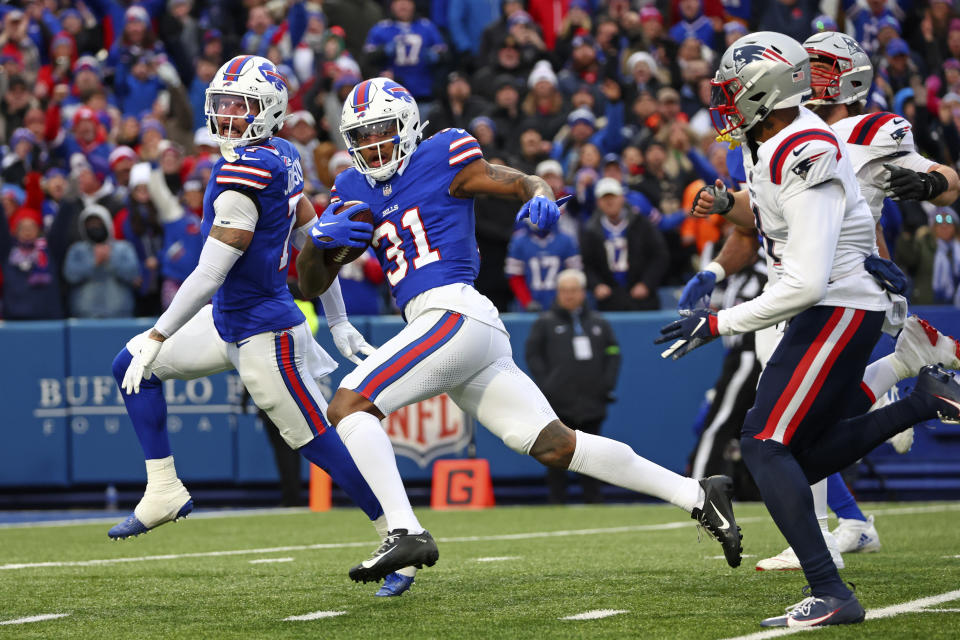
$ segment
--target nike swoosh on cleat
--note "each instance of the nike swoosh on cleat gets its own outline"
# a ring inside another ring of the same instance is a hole
[[[372,558],[369,560],[363,562],[362,564],[364,567],[369,569],[397,548],[398,547],[394,546],[383,553],[376,558]],[[374,564],[366,564],[369,562]]]
[[[729,530],[730,526],[728,521],[725,518],[720,512],[713,501],[711,499],[710,504],[714,508],[715,512],[720,519],[722,523],[722,529],[726,529]]]

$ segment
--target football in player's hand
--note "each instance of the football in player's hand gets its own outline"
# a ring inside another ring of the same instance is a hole
[[[341,247],[331,250],[327,250],[324,255],[324,259],[327,264],[341,266],[349,263],[360,257],[366,251],[366,247]],[[368,223],[373,226],[374,220],[373,215],[369,207],[356,212],[350,216],[351,220]],[[346,210],[355,205],[360,204],[364,204],[360,201],[348,201],[339,205],[335,210],[333,215],[343,215]]]

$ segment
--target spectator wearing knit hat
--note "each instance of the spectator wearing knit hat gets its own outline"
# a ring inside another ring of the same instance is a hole
[[[33,132],[25,128],[17,128],[10,137],[8,145],[0,150],[1,157],[0,162],[0,178],[4,183],[22,185],[28,173],[42,169],[44,158],[43,149]]]
[[[852,23],[854,30],[854,37],[868,54],[872,56],[880,52],[877,36],[880,29],[880,22],[887,17],[897,18],[885,2],[879,2],[875,0],[867,3],[861,3],[848,0],[844,0],[843,5],[847,12],[848,25]]]
[[[41,67],[38,73],[34,94],[42,100],[52,95],[55,85],[69,85],[71,81],[71,70],[78,56],[76,45],[74,39],[69,33],[62,31],[54,36],[50,45],[49,62]]]
[[[147,163],[138,163],[131,169],[130,184],[130,192],[124,207],[113,217],[113,237],[129,242],[135,250],[141,274],[136,292],[136,315],[160,315],[160,259],[164,242],[163,228],[158,211],[151,198],[149,188],[152,167]]]
[[[115,75],[114,82],[123,81],[123,77],[131,73],[134,65],[144,56],[148,55],[158,60],[167,61],[166,51],[161,41],[156,38],[150,13],[144,6],[134,5],[127,8],[123,15],[122,28],[118,37],[109,48],[109,53],[106,60],[106,68]],[[164,8],[164,3],[160,0],[160,10]]]
[[[193,0],[167,0],[167,10],[160,17],[158,30],[161,39],[176,70],[185,84],[189,85],[193,76],[193,61],[200,57],[201,39],[201,29],[199,23],[191,14]]]
[[[72,161],[73,156],[79,154],[91,162],[95,158],[102,162],[103,167],[109,166],[109,156],[113,148],[107,138],[107,132],[100,120],[98,113],[86,106],[82,106],[73,113],[71,131],[65,134],[61,143],[54,148],[54,153],[63,161]]]
[[[120,200],[125,201],[129,194],[129,187],[130,173],[133,166],[139,159],[133,149],[127,146],[119,146],[110,153],[109,160],[109,164],[115,188],[115,193]]]
[[[607,100],[604,123],[599,123],[592,112],[583,108],[572,111],[567,117],[567,128],[555,138],[551,156],[560,162],[566,173],[579,164],[579,155],[584,144],[591,143],[597,147],[601,155],[608,153],[619,153],[625,142],[623,135],[624,123],[624,106],[620,98],[620,87],[615,81],[608,79],[602,87]]]
[[[94,54],[106,45],[102,32],[102,26],[85,6],[82,11],[76,8],[69,7],[61,10],[57,15],[62,30],[74,40],[79,55],[88,54]]]
[[[562,126],[566,117],[563,95],[559,89],[559,84],[557,76],[549,62],[545,60],[541,60],[534,66],[527,79],[528,93],[522,104],[521,109],[525,115],[533,121],[545,139],[552,139]]]
[[[21,207],[9,220],[0,222],[0,263],[2,263],[3,301],[1,317],[8,320],[27,320],[58,319],[64,317],[59,284],[59,262],[52,258],[46,239],[43,235],[43,223],[40,211]]]
[[[295,112],[288,117],[281,132],[297,149],[300,156],[303,173],[305,193],[309,196],[326,189],[320,179],[318,168],[318,151],[322,143],[330,149],[325,149],[324,158],[328,158],[334,150],[333,145],[329,142],[321,143],[317,138],[316,122],[312,114],[304,109]]]
[[[504,77],[511,77],[515,79],[526,78],[532,68],[522,60],[521,53],[516,40],[513,36],[508,34],[500,39],[486,64],[477,71],[473,78],[473,85],[482,96],[488,99],[493,99],[493,94],[498,85],[497,79]]]

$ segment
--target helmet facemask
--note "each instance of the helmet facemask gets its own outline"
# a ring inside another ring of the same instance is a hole
[[[808,49],[811,59],[811,86],[814,96],[807,104],[814,105],[840,103],[838,99],[842,96],[840,84],[842,75],[852,68],[852,59],[837,56],[828,52]],[[829,69],[814,65],[815,63],[829,65]]]
[[[363,122],[342,132],[356,167],[360,173],[367,175],[376,180],[386,179],[395,173],[397,167],[405,155],[401,153],[402,147],[400,135],[400,119],[398,115],[380,120],[371,122]],[[371,166],[360,151],[372,148],[377,150],[376,166]],[[384,155],[382,147],[385,143],[392,143],[393,147],[388,157]]]

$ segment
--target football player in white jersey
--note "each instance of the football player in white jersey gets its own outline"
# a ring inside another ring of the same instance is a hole
[[[818,527],[809,485],[851,464],[886,439],[917,422],[941,416],[960,421],[960,384],[939,367],[924,367],[910,396],[868,414],[870,402],[860,387],[867,361],[882,329],[890,302],[879,281],[867,271],[864,262],[873,253],[875,224],[844,146],[825,122],[801,104],[810,97],[810,63],[806,49],[786,35],[763,31],[740,38],[724,52],[713,85],[711,113],[718,135],[729,135],[743,144],[747,189],[730,197],[734,205],[725,209],[728,220],[759,231],[767,256],[770,285],[759,297],[714,314],[701,309],[661,329],[660,343],[674,341],[662,356],[677,358],[719,336],[759,330],[786,321],[786,327],[759,380],[756,402],[748,414],[741,435],[741,453],[776,524],[796,552],[810,587],[810,595],[783,615],[761,621],[763,626],[810,626],[862,622],[865,610],[841,579]]]
[[[806,102],[844,140],[859,183],[875,219],[877,247],[880,257],[889,257],[879,220],[884,196],[888,195],[896,200],[924,199],[939,205],[951,203],[960,195],[960,182],[954,169],[928,161],[915,151],[910,124],[901,117],[885,112],[862,114],[862,108],[873,79],[873,69],[869,59],[857,42],[847,34],[824,31],[803,42],[811,59],[811,99]],[[895,352],[869,365],[865,371],[863,385],[874,400],[884,403],[884,394],[899,381],[916,376],[924,365],[940,363],[951,369],[960,368],[960,348],[955,341],[916,316],[909,316],[904,322],[896,344]],[[838,512],[840,524],[832,533],[827,530],[827,482],[816,483],[813,488],[815,506],[822,531],[838,568],[843,568],[841,553],[879,550],[880,542],[872,517],[865,518],[842,480],[837,474],[830,477],[829,502]],[[738,228],[715,260],[689,282],[681,299],[681,308],[691,308],[700,299],[709,294],[717,280],[746,266],[759,245],[755,231]],[[796,555],[789,546],[781,554],[758,561],[757,570],[788,570],[801,568]],[[906,452],[912,442],[912,427],[890,439],[898,451]],[[768,343],[775,344],[777,331],[766,329],[760,335],[769,335]],[[707,192],[700,208],[712,206],[712,193]],[[765,341],[758,336],[758,345]]]

